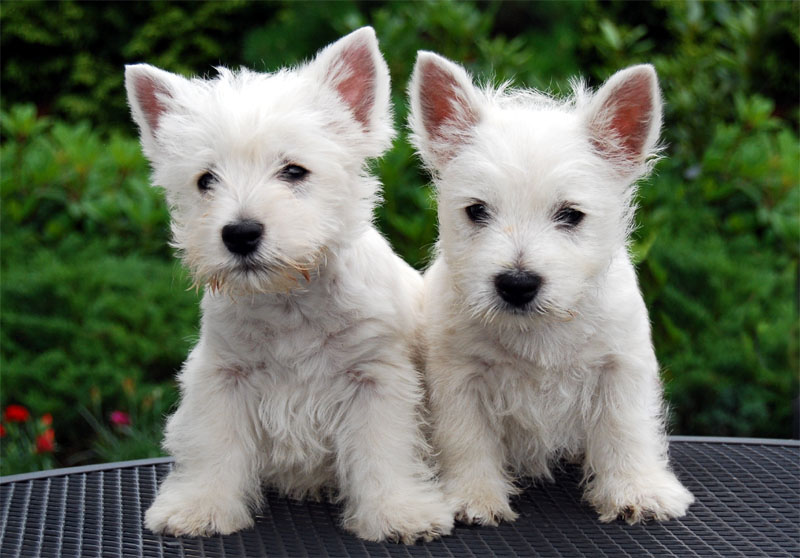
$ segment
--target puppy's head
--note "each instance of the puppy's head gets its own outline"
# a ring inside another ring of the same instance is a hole
[[[651,167],[657,155],[656,145],[661,124],[661,103],[655,71],[650,65],[635,66],[616,73],[594,95],[576,82],[573,96],[563,102],[533,91],[513,91],[476,88],[463,68],[433,53],[419,52],[410,87],[412,141],[432,174],[437,188],[440,232],[439,249],[448,266],[453,284],[475,316],[525,326],[534,318],[568,319],[578,311],[581,300],[607,268],[614,254],[626,245],[632,222],[634,185]]]
[[[143,148],[153,167],[153,182],[165,189],[172,216],[173,239],[198,284],[240,292],[280,291],[302,284],[325,256],[369,225],[380,185],[365,173],[365,160],[378,156],[390,145],[393,133],[389,99],[389,75],[372,28],[361,28],[324,49],[309,64],[268,74],[220,69],[216,79],[188,79],[143,64],[126,66],[126,87],[133,116],[139,127]]]

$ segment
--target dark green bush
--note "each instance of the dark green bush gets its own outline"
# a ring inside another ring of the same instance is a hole
[[[757,95],[750,98],[735,97],[736,123],[716,123],[709,145],[695,169],[681,168],[678,158],[664,162],[661,174],[642,192],[641,235],[653,244],[640,266],[641,279],[655,329],[656,346],[667,377],[677,431],[729,435],[789,437],[792,433],[792,398],[797,392],[798,336],[797,295],[800,193],[798,189],[797,134],[773,116],[773,103]]]
[[[794,2],[402,2],[218,2],[66,3],[6,2],[0,12],[2,131],[0,190],[2,204],[0,350],[2,405],[24,403],[36,414],[53,413],[60,463],[96,458],[119,459],[155,453],[161,416],[176,399],[170,378],[183,361],[197,330],[197,298],[167,245],[169,219],[160,192],[148,186],[148,172],[134,136],[122,85],[124,63],[144,61],[183,74],[210,74],[218,64],[268,70],[301,61],[342,34],[367,23],[375,26],[392,75],[396,125],[403,130],[406,113],[405,89],[418,49],[434,50],[463,64],[483,81],[513,83],[568,93],[568,78],[580,73],[596,86],[617,69],[633,63],[652,62],[658,70],[666,104],[665,159],[640,190],[639,226],[633,244],[672,410],[673,430],[682,434],[792,436],[792,400],[798,394],[798,263],[800,243],[800,191],[798,187],[798,3]],[[435,200],[403,131],[392,151],[374,164],[386,187],[376,220],[401,255],[423,268],[436,238]],[[137,420],[128,430],[108,425],[109,411],[126,410]],[[5,458],[2,473],[14,471]]]
[[[106,138],[95,133],[86,122],[73,125],[36,118],[34,106],[21,105],[2,115],[2,133],[8,138],[0,149],[3,218],[0,223],[2,263],[0,337],[3,401],[23,403],[38,413],[52,413],[60,447],[64,453],[88,448],[87,424],[80,414],[81,407],[106,413],[125,406],[124,381],[141,383],[143,391],[170,380],[184,359],[197,327],[196,293],[187,291],[185,275],[166,247],[168,216],[159,192],[148,185],[148,169],[135,140],[115,134]],[[164,399],[175,401],[172,387]]]

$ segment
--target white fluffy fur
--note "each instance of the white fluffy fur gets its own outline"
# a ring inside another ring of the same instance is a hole
[[[390,144],[393,133],[389,99],[389,75],[371,28],[363,28],[337,41],[306,65],[269,74],[220,69],[217,78],[189,80],[146,65],[127,66],[125,79],[133,115],[140,128],[143,148],[153,167],[153,182],[164,188],[171,210],[175,243],[198,285],[204,285],[201,336],[180,373],[181,403],[166,425],[165,446],[176,462],[145,519],[150,530],[176,535],[226,534],[252,525],[265,482],[294,497],[330,494],[344,502],[344,526],[366,540],[398,539],[408,543],[449,533],[453,516],[423,459],[426,447],[420,433],[421,381],[412,363],[416,349],[415,330],[421,315],[422,278],[394,253],[370,223],[380,184],[365,172],[366,158],[379,156]],[[222,226],[245,219],[256,220],[265,227],[258,249],[245,260],[228,250],[221,237]],[[287,164],[298,164],[311,172],[297,184],[282,178],[281,171]],[[216,177],[207,193],[198,190],[197,179],[209,170]]]
[[[440,233],[437,256],[425,276],[425,331],[434,448],[439,451],[444,491],[456,503],[458,519],[487,525],[517,517],[508,503],[518,475],[551,478],[551,466],[561,458],[582,459],[587,499],[606,522],[622,516],[632,523],[648,518],[664,519],[684,515],[693,498],[669,469],[662,393],[647,313],[626,247],[633,213],[632,199],[636,180],[648,173],[656,157],[662,106],[653,67],[637,66],[618,72],[595,95],[576,82],[573,97],[560,101],[534,91],[476,88],[463,68],[432,53],[420,52],[410,87],[412,137],[437,186]],[[515,268],[540,274],[543,283],[535,299],[520,310],[504,303],[494,288],[495,275]],[[586,214],[574,230],[557,226],[554,217],[565,203]],[[471,222],[464,209],[478,201],[486,205],[489,217],[483,225]],[[624,126],[642,123],[637,137],[626,136]]]

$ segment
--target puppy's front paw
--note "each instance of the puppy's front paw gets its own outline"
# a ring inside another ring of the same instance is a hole
[[[502,521],[513,522],[519,516],[511,509],[507,494],[493,492],[489,490],[477,492],[471,491],[470,495],[462,495],[456,498],[456,510],[455,519],[460,522],[468,524],[475,524],[487,526],[496,526]]]
[[[617,478],[613,480],[593,481],[586,493],[586,499],[598,510],[600,522],[609,522],[621,517],[630,524],[651,520],[661,521],[684,516],[688,508],[694,501],[694,497],[671,472],[665,470],[650,476],[645,475],[639,478]]]
[[[155,501],[145,514],[145,527],[155,533],[161,533],[176,536],[209,536],[215,534],[228,534],[251,527],[254,521],[249,509],[243,501],[212,491],[201,492],[196,488],[183,488],[174,486],[160,491]]]
[[[387,540],[407,544],[413,544],[418,540],[429,542],[451,533],[453,525],[453,510],[444,500],[438,490],[432,489],[429,494],[422,493],[387,499],[372,507],[364,506],[350,513],[344,524],[345,528],[361,538],[373,541]]]

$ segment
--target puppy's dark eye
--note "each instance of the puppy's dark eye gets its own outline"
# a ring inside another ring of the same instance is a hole
[[[197,183],[197,187],[201,192],[205,192],[211,189],[212,185],[217,181],[216,177],[210,172],[205,172],[198,178]]]
[[[484,223],[488,220],[489,216],[487,207],[482,203],[475,203],[465,208],[465,212],[470,220],[475,223]]]
[[[295,164],[288,164],[281,169],[279,173],[279,177],[284,180],[291,182],[296,182],[305,178],[310,172],[305,168]]]
[[[555,216],[555,221],[558,226],[564,228],[574,228],[582,221],[585,215],[584,213],[572,207],[566,206],[560,209]]]

